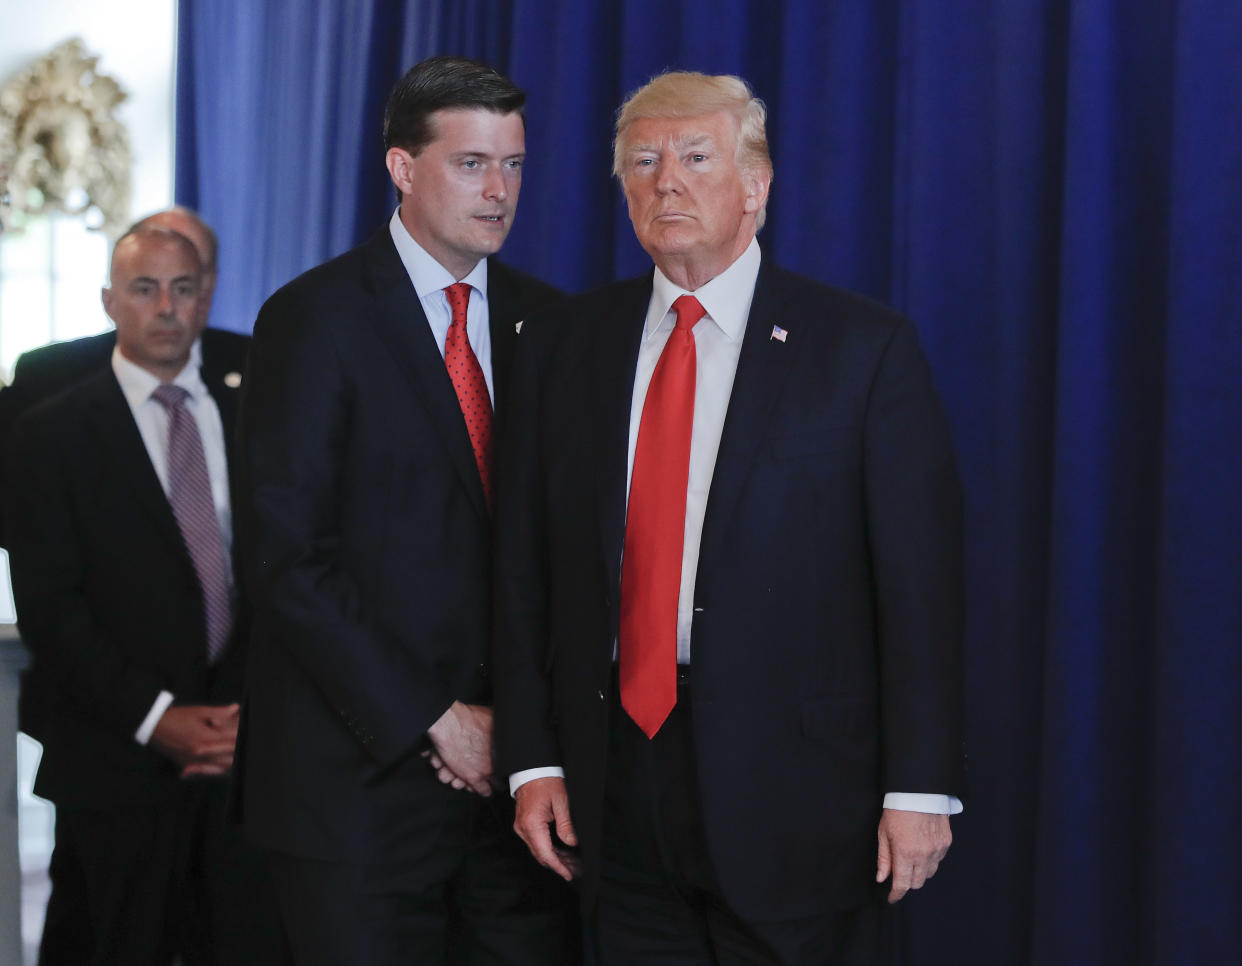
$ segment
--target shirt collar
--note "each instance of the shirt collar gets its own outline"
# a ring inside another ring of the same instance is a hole
[[[674,284],[659,268],[655,267],[651,310],[648,316],[645,338],[656,331],[678,297],[691,293],[700,302],[707,314],[731,341],[741,340],[744,331],[761,261],[761,252],[756,239],[752,238],[751,242],[740,256],[720,274],[692,293]]]
[[[440,263],[416,242],[400,220],[399,206],[389,221],[389,230],[398,254],[420,300],[435,292],[443,289],[457,281]],[[483,257],[462,281],[469,284],[486,302],[487,282],[487,259]]]
[[[112,368],[122,391],[131,409],[146,401],[161,383],[159,378],[125,357],[117,346],[113,351],[111,361]],[[201,337],[192,344],[189,361],[173,380],[173,384],[185,388],[193,399],[198,400],[207,394],[208,390],[201,377]]]

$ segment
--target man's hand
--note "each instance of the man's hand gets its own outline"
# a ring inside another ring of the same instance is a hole
[[[580,864],[576,855],[554,844],[549,827],[554,823],[557,836],[564,845],[572,848],[577,846],[578,842],[569,811],[567,790],[563,779],[556,776],[532,780],[520,786],[516,793],[516,815],[514,828],[539,863],[555,872],[568,882],[580,875]]]
[[[948,816],[884,808],[878,830],[878,854],[876,882],[882,882],[892,873],[892,886],[888,899],[889,903],[896,903],[911,889],[918,889],[933,876],[948,850],[952,840]]]
[[[433,746],[432,750],[425,754],[441,781],[459,789],[465,788],[484,796],[492,795],[492,708],[484,706],[469,705],[456,701],[427,731]]]
[[[159,719],[149,741],[150,746],[180,766],[182,778],[226,775],[232,767],[239,717],[239,704],[224,706],[197,705],[183,706],[170,706]]]

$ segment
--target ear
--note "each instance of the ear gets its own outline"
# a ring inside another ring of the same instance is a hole
[[[106,314],[111,320],[112,316],[112,307],[114,298],[112,289],[109,287],[101,287],[101,301]]]
[[[385,156],[385,163],[393,183],[399,192],[403,195],[409,193],[413,178],[412,168],[413,158],[408,151],[398,147],[393,147],[388,150]]]
[[[747,170],[742,172],[742,182],[746,193],[744,200],[744,213],[753,214],[761,210],[768,196],[771,180],[771,173],[763,169]]]

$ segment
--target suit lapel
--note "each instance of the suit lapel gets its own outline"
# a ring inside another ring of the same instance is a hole
[[[366,258],[370,285],[377,309],[375,318],[376,330],[403,371],[408,374],[411,388],[428,413],[445,448],[448,458],[481,518],[486,521],[490,518],[473,452],[457,398],[442,357],[413,286],[385,227],[373,237],[367,246]]]
[[[597,477],[600,534],[609,588],[619,594],[621,557],[624,539],[629,430],[635,371],[646,313],[651,294],[652,278],[651,273],[627,283],[618,297],[601,307],[601,318],[584,323],[596,326],[595,353],[593,363],[596,411],[599,417]]]
[[[96,440],[97,450],[105,461],[112,460],[119,476],[131,487],[136,502],[149,517],[158,532],[178,553],[193,574],[193,567],[174,516],[127,402],[110,368],[91,382],[93,400],[86,414],[88,425]]]
[[[510,365],[516,342],[516,325],[521,319],[522,308],[511,278],[502,265],[494,260],[488,260],[488,302],[494,400],[494,409],[499,418],[504,419]]]
[[[714,549],[731,520],[756,451],[766,439],[773,407],[784,385],[797,346],[774,339],[771,334],[774,324],[794,330],[790,340],[796,340],[796,326],[791,326],[776,278],[777,271],[765,261],[761,267],[749,315],[711,483],[699,554],[700,573],[704,562],[713,559]]]
[[[226,447],[226,456],[231,460],[233,435],[236,419],[238,401],[243,374],[240,368],[244,363],[244,343],[239,336],[234,342],[230,333],[206,329],[201,336],[202,363],[199,373],[217,405],[221,417]]]
[[[227,464],[231,466],[234,425],[236,420],[237,400],[240,383],[236,386],[230,386],[225,381],[226,373],[210,366],[205,361],[200,371],[203,381],[216,404],[220,415],[224,434]]]

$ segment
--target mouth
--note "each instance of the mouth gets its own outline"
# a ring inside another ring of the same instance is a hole
[[[505,218],[503,215],[480,215],[475,216],[476,220],[483,222],[484,224],[496,226],[503,225]]]

